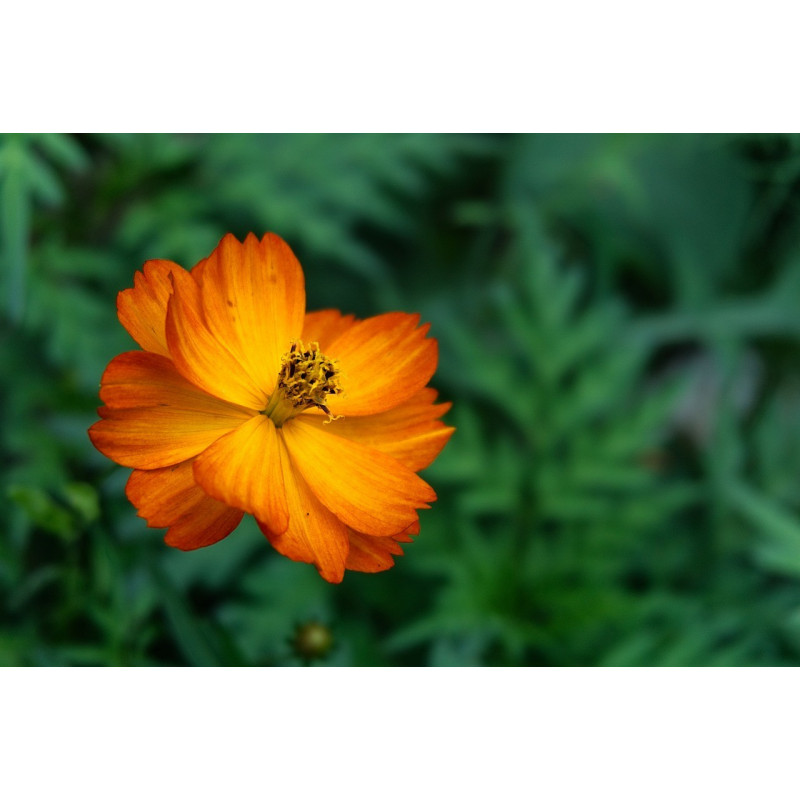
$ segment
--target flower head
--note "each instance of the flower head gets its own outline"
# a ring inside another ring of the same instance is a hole
[[[123,353],[112,360],[101,379],[101,419],[88,430],[95,447],[117,463],[134,469],[126,488],[127,496],[150,527],[167,528],[166,543],[184,551],[210,545],[229,535],[247,512],[253,515],[265,536],[279,552],[294,560],[313,563],[327,581],[341,582],[345,569],[374,572],[390,568],[403,543],[419,532],[418,512],[436,499],[432,488],[416,474],[434,460],[454,430],[439,420],[450,404],[435,404],[436,392],[426,387],[437,366],[438,347],[416,315],[394,312],[360,320],[333,310],[305,313],[304,273],[287,243],[272,233],[260,240],[251,234],[242,242],[227,234],[212,254],[189,271],[170,261],[149,260],[117,301],[120,321],[143,350]]]

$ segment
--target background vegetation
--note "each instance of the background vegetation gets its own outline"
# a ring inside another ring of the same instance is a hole
[[[0,664],[19,665],[775,665],[800,663],[800,141],[791,136],[345,136],[5,135],[0,138],[0,495],[5,513],[0,539]],[[115,318],[115,297],[147,258],[171,258],[188,267],[209,253],[227,230],[240,236],[275,230],[292,245],[306,271],[310,308],[335,307],[364,316],[393,309],[421,311],[441,343],[441,361],[433,384],[455,405],[448,418],[459,430],[426,476],[441,498],[422,518],[422,533],[393,570],[377,575],[348,574],[340,586],[326,585],[313,568],[279,557],[250,522],[217,546],[189,554],[172,550],[136,515],[122,491],[128,474],[93,450],[85,431],[96,418],[98,380],[109,359],[134,345]],[[298,627],[319,622],[334,639],[329,651],[312,653],[297,640]]]

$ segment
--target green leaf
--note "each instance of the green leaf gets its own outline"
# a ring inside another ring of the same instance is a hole
[[[53,499],[43,490],[37,487],[25,486],[12,486],[7,489],[7,495],[9,499],[23,509],[31,523],[45,531],[65,539],[71,539],[75,534],[75,524],[74,519],[70,513]]]

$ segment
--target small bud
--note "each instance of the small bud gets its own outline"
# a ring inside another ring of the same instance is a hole
[[[295,653],[300,657],[308,661],[323,658],[329,651],[333,644],[333,637],[329,628],[321,623],[317,622],[308,622],[297,627],[292,643]]]

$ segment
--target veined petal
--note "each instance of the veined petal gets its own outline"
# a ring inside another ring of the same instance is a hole
[[[195,281],[199,284],[201,283],[204,270],[206,265],[208,261],[208,258],[204,258],[192,267],[190,271],[192,276]]]
[[[165,333],[165,321],[168,301],[173,291],[173,281],[180,282],[193,280],[190,274],[179,265],[169,260],[150,260],[144,264],[141,272],[137,271],[134,276],[134,287],[120,292],[117,298],[118,316],[122,324],[138,344],[145,350],[165,356],[169,356]]]
[[[403,555],[403,551],[398,542],[412,542],[410,533],[416,535],[419,531],[418,523],[401,533],[390,537],[378,537],[370,536],[348,529],[350,547],[346,564],[346,569],[362,572],[373,573],[387,570],[395,564],[392,556]]]
[[[319,500],[343,522],[357,531],[376,536],[389,536],[402,531],[418,519],[416,509],[425,508],[435,499],[435,494],[429,485],[401,463],[379,451],[326,432],[302,415],[288,421],[281,430],[292,461]]]
[[[267,524],[277,533],[285,531],[289,523],[289,514],[284,479],[285,470],[281,467],[281,456],[276,428],[268,418],[262,415],[255,415],[247,422],[229,434],[220,438],[194,461],[194,477],[203,490],[216,499],[252,514]]]
[[[252,233],[241,243],[231,234],[225,236],[203,266],[200,278],[203,312],[208,329],[214,337],[223,341],[254,382],[267,394],[272,393],[281,365],[281,356],[289,350],[291,343],[301,335],[305,310],[305,284],[301,267],[288,245],[275,234],[267,233],[260,242]]]
[[[97,449],[120,465],[140,469],[155,469],[176,464],[198,455],[212,443],[232,429],[231,421],[206,417],[196,419],[182,409],[166,408],[152,408],[116,409],[100,408],[100,413],[103,418],[89,429],[90,438]]]
[[[301,339],[305,342],[318,342],[321,351],[323,351],[346,331],[356,323],[355,317],[351,315],[343,315],[337,310],[330,309],[306,313]]]
[[[196,456],[220,437],[250,419],[252,412],[220,400],[198,389],[179,375],[169,359],[154,353],[133,351],[116,356],[106,369],[101,382],[101,397],[108,405],[97,410],[102,419],[90,428],[89,435],[96,448],[121,465],[141,469],[155,469],[174,465]]]
[[[281,461],[289,509],[289,526],[283,533],[276,533],[265,521],[257,520],[262,531],[277,551],[293,560],[314,564],[323,578],[332,583],[339,583],[343,578],[349,547],[348,528],[318,500],[305,481],[292,467],[290,457],[283,442],[283,428],[278,434],[282,452]]]
[[[173,294],[168,303],[165,330],[170,355],[180,373],[186,378],[212,395],[236,404],[257,410],[265,409],[268,394],[247,371],[228,341],[214,334],[205,323],[199,287],[193,280],[190,284],[183,282],[175,285]],[[207,265],[202,273],[207,275]]]
[[[330,397],[327,405],[333,414],[346,416],[373,414],[388,410],[409,399],[426,385],[435,371],[438,358],[438,345],[435,339],[425,337],[430,325],[417,328],[420,316],[393,312],[362,320],[354,324],[325,348],[325,355],[339,362],[342,394]]]
[[[184,378],[168,358],[154,353],[139,351],[129,351],[114,358],[107,367],[101,379],[100,397],[108,407],[117,409],[141,407],[167,406],[184,409],[193,413],[230,416],[243,421],[254,415],[252,410],[222,400],[207,393]]]
[[[418,520],[400,533],[395,535],[391,538],[398,542],[407,543],[413,542],[412,536],[417,536],[420,532],[420,524]]]
[[[236,528],[244,513],[210,497],[194,482],[191,460],[174,466],[148,471],[135,470],[131,475],[126,486],[126,494],[137,510],[139,516],[146,519],[149,527],[168,528],[165,538],[166,544],[184,550],[190,550],[214,544],[224,538]]]
[[[449,410],[451,403],[433,405],[437,395],[435,390],[426,387],[407,401],[394,409],[373,415],[344,417],[330,422],[321,414],[305,414],[304,420],[324,431],[365,445],[380,451],[394,458],[415,472],[425,468],[437,457],[455,429],[447,426],[437,419]]]
[[[399,544],[391,537],[378,537],[361,534],[351,530],[349,541],[350,547],[347,560],[345,565],[347,569],[362,572],[373,573],[387,570],[394,565],[393,555],[403,555],[403,551]]]

